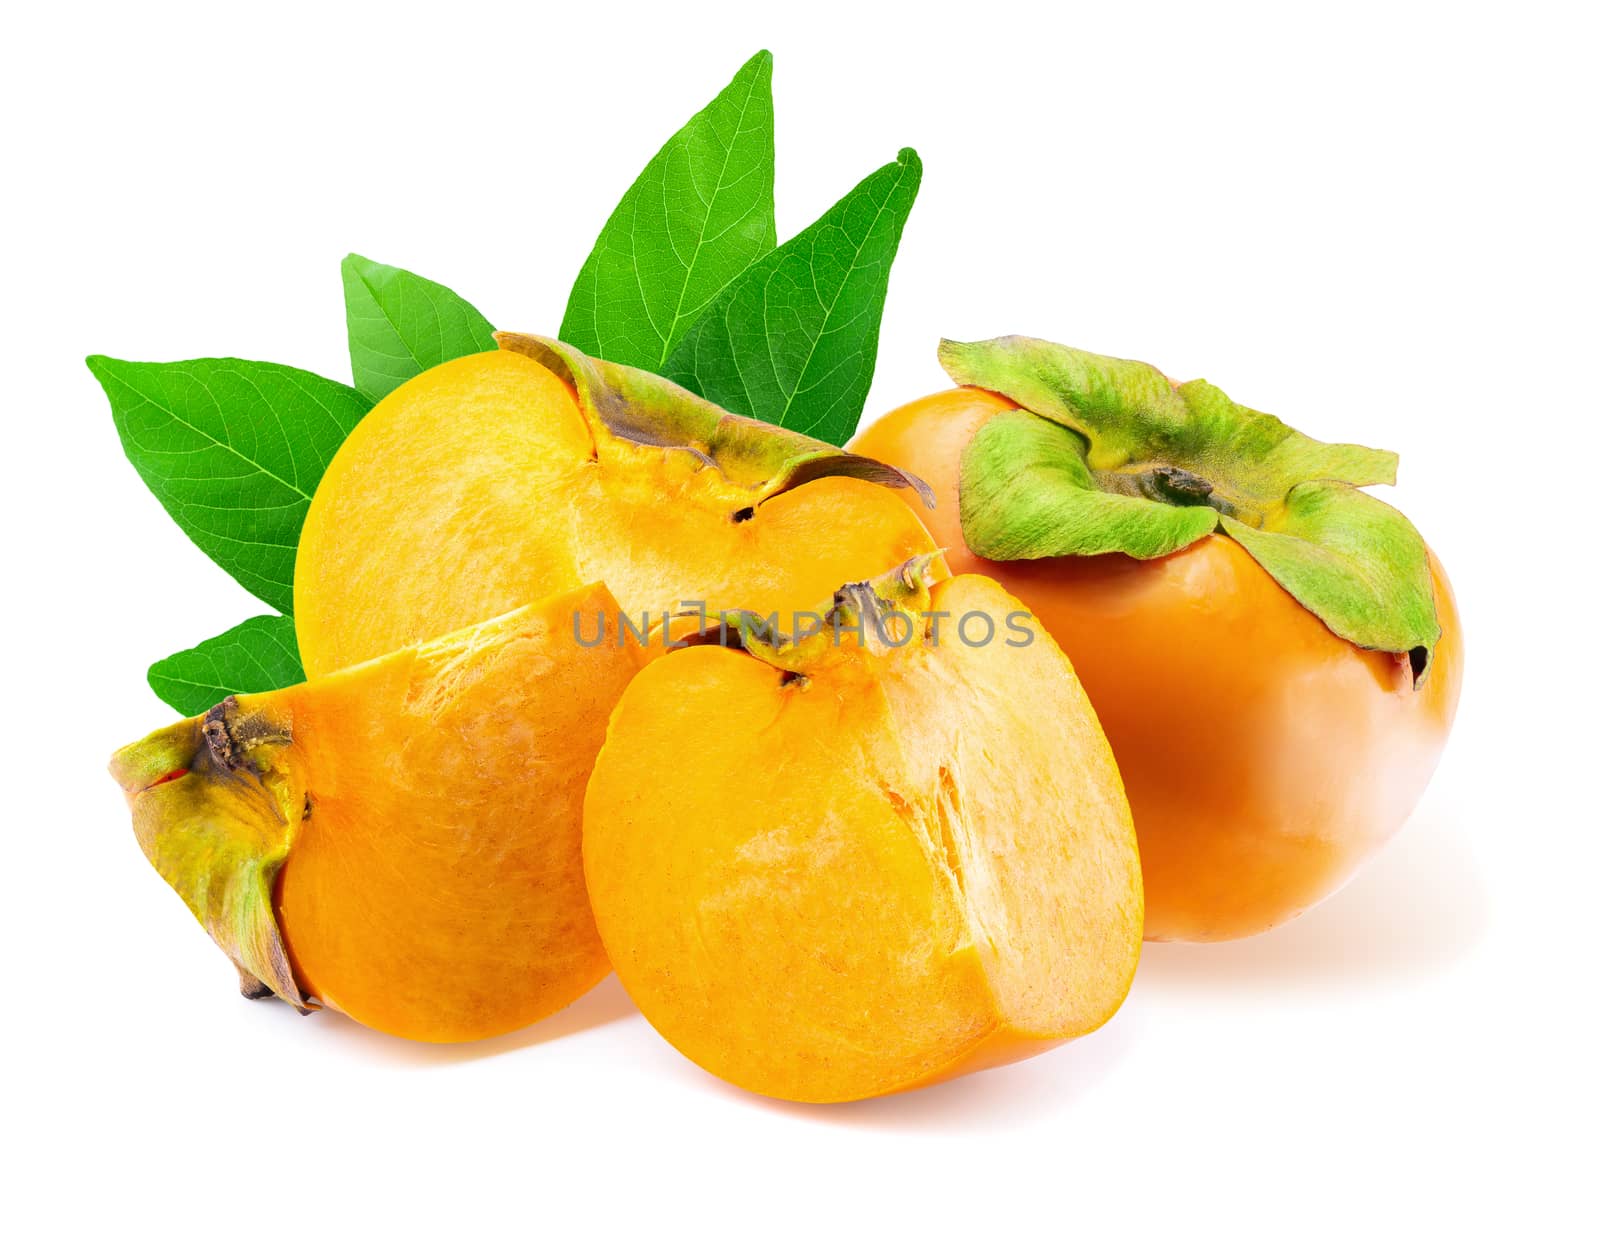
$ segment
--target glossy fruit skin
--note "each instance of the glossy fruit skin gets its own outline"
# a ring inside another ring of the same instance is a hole
[[[758,1094],[808,1102],[844,1101],[896,1092],[1026,1057],[1101,1026],[1124,1000],[1138,961],[1143,920],[1137,849],[1125,798],[1109,748],[1068,662],[1042,630],[1026,645],[961,645],[958,621],[971,612],[1002,623],[1022,606],[989,578],[961,577],[934,586],[930,609],[950,613],[939,645],[911,644],[877,659],[845,658],[796,679],[748,654],[711,645],[678,650],[647,666],[618,704],[584,802],[584,861],[596,921],[620,979],[649,1021],[682,1053],[716,1075]]]
[[[853,440],[852,449],[915,473],[932,485],[940,505],[922,515],[953,569],[990,574],[1028,604],[1070,657],[1098,712],[1123,774],[1138,834],[1145,878],[1147,940],[1214,941],[1248,936],[1287,921],[1336,890],[1405,823],[1432,775],[1453,722],[1462,684],[1463,644],[1454,594],[1440,564],[1430,556],[1442,633],[1426,683],[1413,690],[1408,661],[1346,644],[1303,608],[1229,538],[1215,534],[1176,554],[1147,562],[1117,554],[997,563],[974,556],[962,541],[957,494],[962,451],[984,421],[1017,405],[990,392],[965,387],[926,397],[888,413]]]
[[[581,585],[603,581],[633,619],[673,611],[687,601],[766,612],[807,610],[847,581],[872,576],[932,547],[927,532],[895,490],[844,477],[818,478],[764,500],[691,452],[616,437],[589,420],[569,383],[524,354],[502,350],[454,359],[412,379],[385,397],[345,440],[315,492],[299,542],[295,576],[296,629],[305,670],[313,678]]]

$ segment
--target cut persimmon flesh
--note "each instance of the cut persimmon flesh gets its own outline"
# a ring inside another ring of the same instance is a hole
[[[836,595],[823,632],[797,642],[743,618],[740,648],[694,645],[657,661],[637,676],[616,710],[586,795],[584,853],[590,895],[603,941],[623,983],[649,1021],[681,1052],[714,1074],[760,1094],[820,1103],[898,1091],[1030,1054],[1100,1027],[1123,1001],[1139,959],[1143,900],[1133,828],[1117,770],[1093,711],[1061,650],[994,581],[972,575],[931,583],[926,558]]]
[[[618,606],[604,587],[590,586],[308,683],[269,693],[236,696],[118,752],[111,769],[127,793],[143,851],[237,967],[247,996],[276,995],[303,1009],[321,1003],[389,1034],[430,1041],[470,1040],[520,1028],[566,1005],[604,977],[608,966],[586,902],[580,851],[582,794],[611,709],[644,657],[638,647],[581,646],[575,636],[580,617],[614,623]]]

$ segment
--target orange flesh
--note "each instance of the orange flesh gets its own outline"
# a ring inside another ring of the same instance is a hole
[[[636,648],[580,648],[572,641],[573,611],[616,613],[610,594],[595,587],[532,606],[454,636],[283,692],[240,698],[240,705],[269,704],[292,723],[291,768],[308,791],[309,811],[278,880],[277,911],[297,980],[306,993],[378,1030],[419,1040],[454,1041],[491,1036],[524,1026],[570,1002],[604,977],[608,967],[586,901],[580,855],[582,793],[611,708],[639,664]]]
[[[1071,658],[1115,751],[1134,814],[1144,866],[1147,937],[1154,939],[1217,940],[1249,935],[1288,920],[1338,888],[1410,815],[1438,761],[1459,700],[1463,650],[1455,599],[1441,567],[1432,562],[1442,635],[1425,685],[1413,691],[1408,665],[1391,655],[1360,650],[1335,636],[1227,537],[1215,534],[1172,556],[1143,562],[1119,555],[994,563],[972,555],[961,537],[957,492],[961,452],[985,420],[1016,405],[989,392],[967,389],[938,393],[887,414],[856,438],[851,449],[917,473],[934,488],[940,507],[922,515],[955,572],[983,572],[1026,601]]]
[[[709,646],[677,651],[644,670],[618,705],[586,799],[584,852],[590,895],[602,936],[623,983],[652,1024],[685,1055],[714,1073],[757,1093],[819,1103],[893,1092],[1032,1053],[1100,1026],[1124,999],[1136,964],[1142,916],[1138,861],[1129,817],[1110,751],[1069,665],[1042,631],[1032,646],[962,646],[950,621],[936,646],[913,645],[875,659],[858,650],[794,683],[757,657]],[[1001,623],[1021,606],[986,578],[963,578],[934,586],[933,610],[986,612]]]
[[[815,480],[761,503],[689,452],[634,444],[590,428],[568,385],[527,356],[500,350],[451,361],[393,391],[358,425],[329,466],[308,513],[297,557],[295,597],[297,631],[306,672],[314,677],[484,619],[544,595],[603,580],[633,617],[676,610],[683,599],[737,605],[763,613],[808,609],[848,581],[869,577],[931,548],[926,531],[894,491],[849,478]],[[735,515],[754,503],[754,515],[740,522]]]

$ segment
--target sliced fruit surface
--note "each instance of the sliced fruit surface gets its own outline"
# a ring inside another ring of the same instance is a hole
[[[846,1100],[896,1091],[1026,1055],[1100,1026],[1124,999],[1138,959],[1143,901],[1132,825],[1110,750],[1070,665],[1041,629],[1021,644],[1026,612],[986,577],[932,581],[925,559],[880,580],[842,590],[809,640],[773,639],[760,624],[741,626],[743,648],[695,645],[647,667],[618,705],[585,800],[585,865],[598,925],[622,981],[652,1024],[685,1056],[752,1092],[805,1101]],[[873,634],[886,609],[903,614],[886,624],[898,645],[884,645]]]
[[[581,800],[609,712],[642,660],[638,647],[581,645],[576,630],[594,637],[598,619],[615,620],[617,605],[604,587],[592,586],[549,599],[448,636],[286,690],[234,698],[118,752],[111,769],[128,794],[141,847],[239,969],[247,992],[272,992],[302,1008],[320,1003],[391,1034],[431,1041],[471,1040],[520,1028],[569,1003],[605,975],[607,963],[590,915],[581,868]]]
[[[460,358],[430,370],[389,393],[349,436],[320,482],[302,533],[296,564],[295,615],[305,671],[317,676],[582,584],[603,580],[633,617],[677,612],[685,602],[738,603],[758,611],[805,609],[842,584],[933,549],[925,528],[890,487],[912,484],[904,474],[785,430],[729,414],[655,375],[593,360],[553,340],[502,334],[502,350]]]

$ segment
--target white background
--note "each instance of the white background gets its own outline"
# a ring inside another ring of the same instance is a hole
[[[1201,7],[973,4],[879,18],[868,5],[729,6],[336,6],[31,6],[8,16],[4,48],[5,583],[4,1070],[6,1225],[26,1245],[155,1235],[176,1244],[730,1242],[1250,1243],[1594,1243],[1595,734],[1596,250],[1594,35],[1579,4]],[[942,386],[934,341],[1023,331],[1201,376],[1319,436],[1400,450],[1399,502],[1442,554],[1458,589],[1468,635],[1467,685],[1454,740],[1413,823],[1342,895],[1276,934],[1224,947],[1150,947],[1126,1008],[1098,1034],[1023,1065],[854,1108],[797,1109],[744,1096],[695,1070],[657,1038],[611,981],[572,1009],[515,1038],[452,1049],[423,1048],[234,996],[231,971],[140,856],[104,760],[115,747],[172,718],[143,683],[146,663],[253,613],[252,600],[186,542],[124,462],[86,352],[149,360],[238,353],[347,377],[337,261],[351,249],[450,283],[503,328],[555,331],[570,283],[612,204],[658,144],[762,45],[776,52],[779,235],[790,235],[907,143],[928,167],[894,277],[869,414]]]

